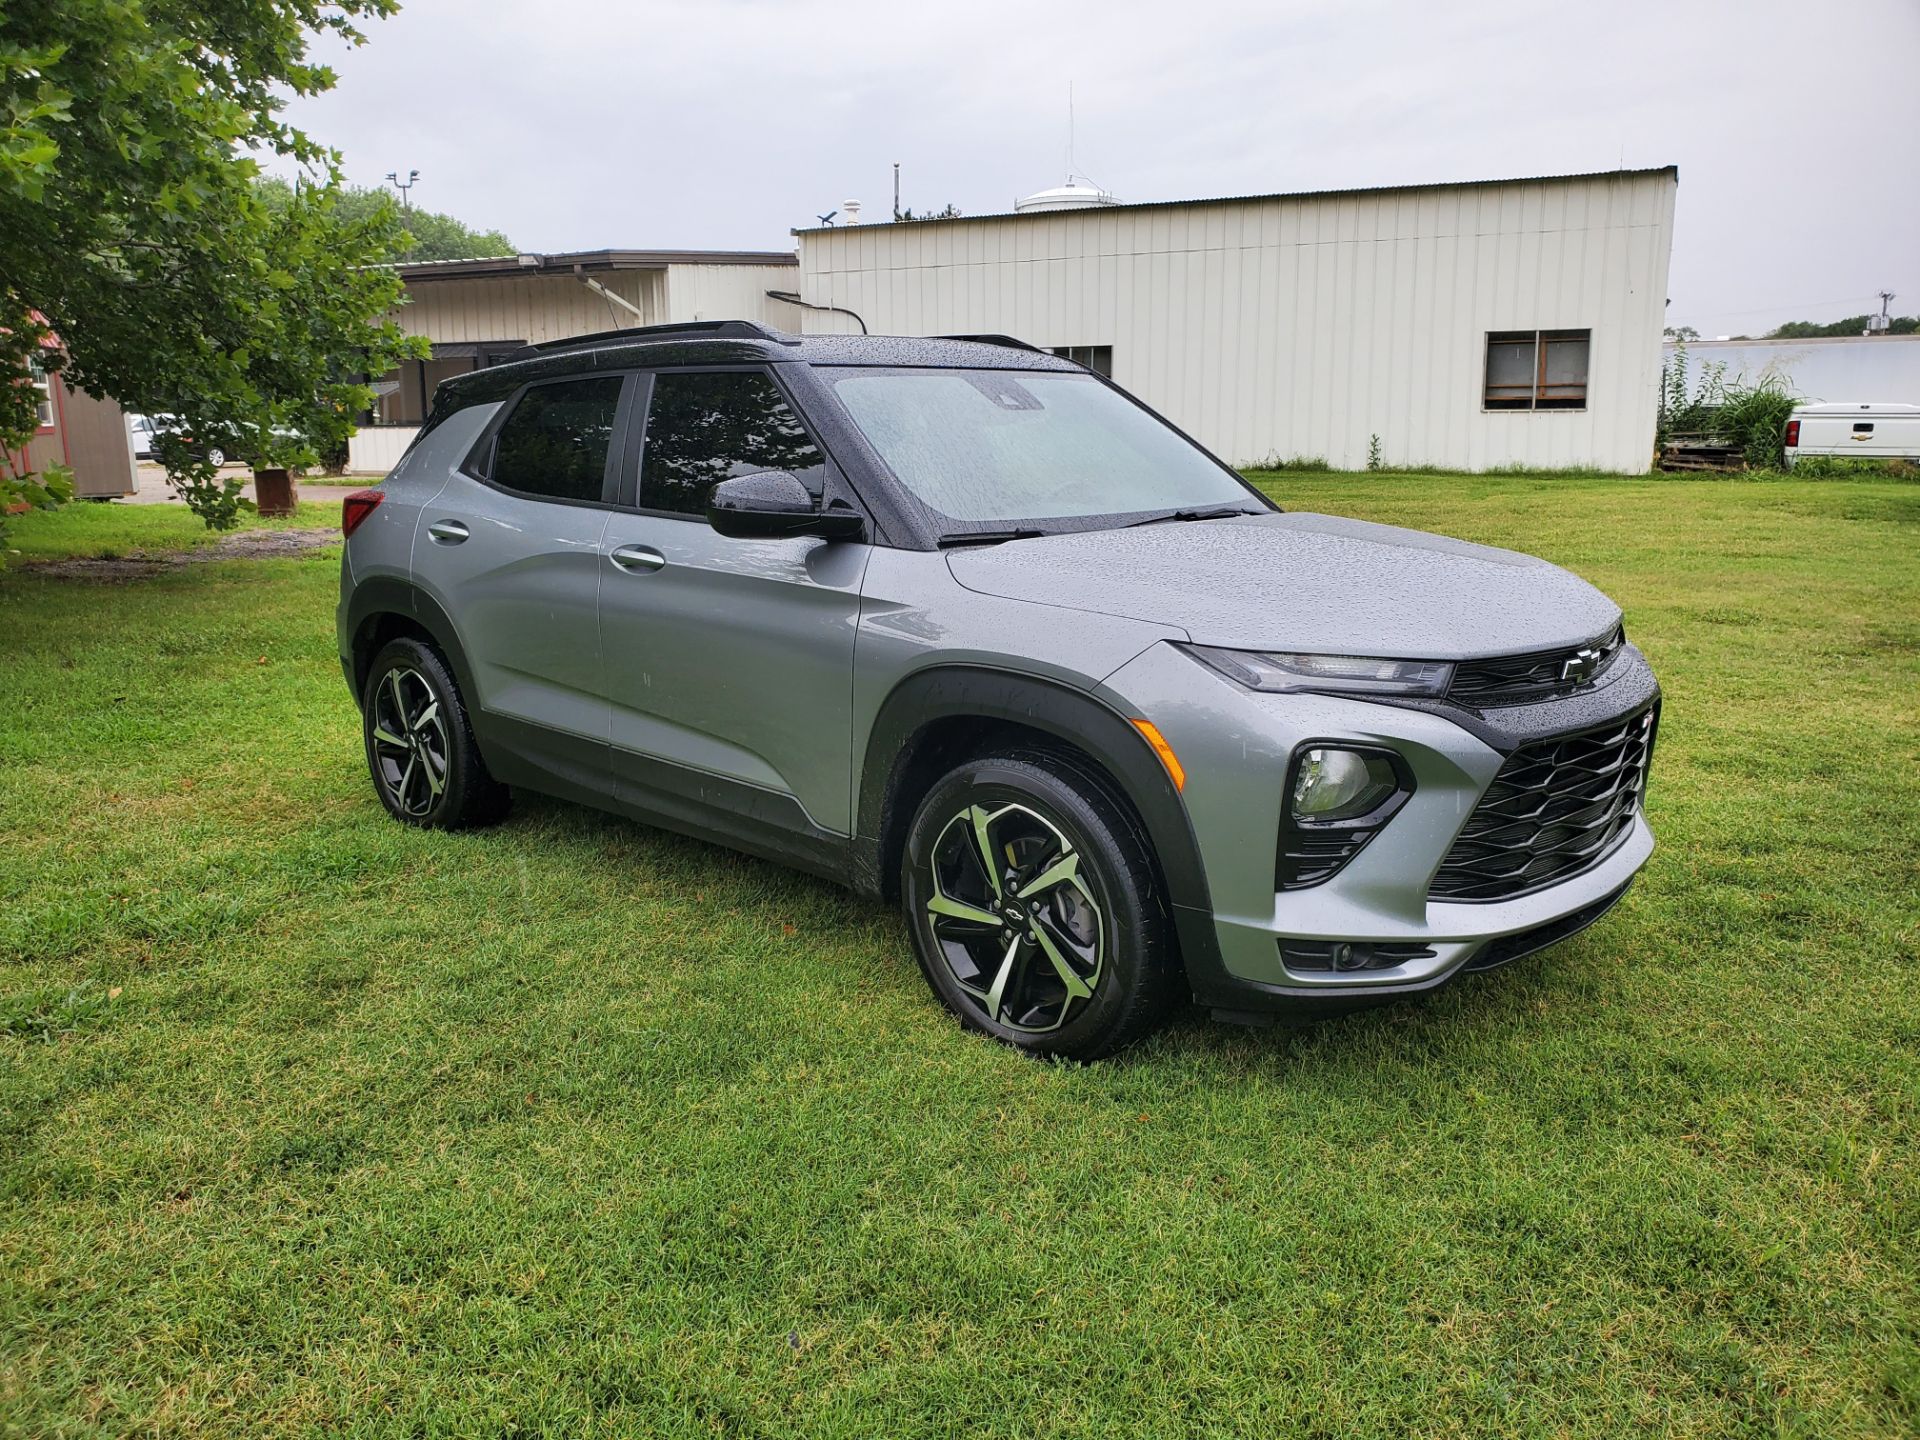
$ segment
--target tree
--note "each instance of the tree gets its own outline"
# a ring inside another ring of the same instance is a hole
[[[313,444],[335,441],[372,397],[348,376],[383,373],[424,348],[381,317],[400,300],[401,284],[391,271],[362,268],[388,258],[400,242],[397,215],[354,217],[342,207],[338,157],[280,118],[286,95],[313,95],[332,87],[334,74],[306,59],[310,40],[326,32],[360,44],[356,20],[393,14],[395,0],[65,0],[60,4],[0,9],[0,375],[23,375],[27,359],[44,350],[73,385],[140,410],[178,415],[184,429],[260,466],[300,460]],[[175,453],[169,477],[210,524],[232,524],[240,488]],[[261,153],[289,159],[303,175],[276,207],[256,190]],[[22,430],[21,385],[0,385],[0,447],[18,449]],[[0,479],[0,501],[18,484]]]
[[[1699,339],[1699,333],[1696,328],[1689,326],[1670,327],[1665,328],[1663,334],[1666,339],[1682,342],[1691,342]]]
[[[499,231],[477,231],[451,215],[414,208],[401,210],[390,193],[376,188],[341,186],[337,208],[343,216],[360,221],[372,220],[389,209],[396,214],[402,228],[393,252],[387,257],[391,262],[427,261],[508,256],[518,253],[508,236]],[[262,201],[275,210],[284,209],[291,201],[293,186],[278,177],[264,177],[255,183]]]
[[[897,217],[898,221],[905,222],[961,218],[962,212],[956,205],[949,203],[939,210],[916,214],[910,207],[901,211]]]
[[[1767,338],[1792,339],[1857,336],[1867,331],[1870,316],[1863,314],[1830,323],[1801,321],[1789,322],[1770,332]],[[1902,335],[1920,332],[1920,317],[1892,317],[1888,331],[1882,333]]]

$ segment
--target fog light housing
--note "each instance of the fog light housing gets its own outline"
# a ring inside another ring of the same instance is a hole
[[[1302,752],[1290,796],[1292,817],[1303,822],[1326,822],[1351,819],[1373,812],[1400,788],[1393,766],[1383,753],[1331,747],[1315,747]]]
[[[1326,742],[1308,742],[1296,750],[1288,770],[1276,860],[1275,881],[1277,891],[1304,889],[1325,882],[1346,865],[1389,822],[1414,792],[1412,771],[1400,757],[1390,750]]]

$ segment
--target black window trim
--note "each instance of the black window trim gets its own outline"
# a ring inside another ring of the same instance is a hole
[[[842,467],[780,373],[785,366],[763,362],[725,362],[687,365],[662,364],[637,372],[638,390],[644,390],[644,401],[636,404],[627,432],[627,454],[623,457],[614,507],[624,513],[705,524],[704,515],[640,505],[639,490],[655,380],[659,375],[705,373],[758,373],[768,377],[823,459],[824,476],[820,500],[823,505],[834,497],[846,500],[860,510],[871,528],[874,516],[845,478]]]
[[[593,509],[615,509],[620,465],[627,449],[639,372],[626,370],[593,370],[539,377],[516,386],[504,400],[458,467],[459,472],[503,495],[530,502]],[[598,500],[571,498],[525,491],[497,482],[491,475],[497,437],[527,392],[533,389],[594,379],[619,379],[621,386]]]

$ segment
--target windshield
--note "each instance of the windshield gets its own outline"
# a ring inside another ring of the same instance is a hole
[[[1205,511],[1263,511],[1266,507],[1233,475],[1166,425],[1091,375],[1077,372],[920,369],[848,369],[832,381],[839,400],[902,485],[944,520],[960,527]],[[1089,528],[1068,523],[1049,529]]]

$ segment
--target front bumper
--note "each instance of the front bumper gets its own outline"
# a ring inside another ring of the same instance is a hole
[[[1434,989],[1467,970],[1487,967],[1570,935],[1612,908],[1652,852],[1653,835],[1642,815],[1599,863],[1550,887],[1496,902],[1450,902],[1431,898],[1428,889],[1444,857],[1507,756],[1516,746],[1601,725],[1657,703],[1659,689],[1643,657],[1629,645],[1590,692],[1503,711],[1471,712],[1441,703],[1372,703],[1348,697],[1249,693],[1165,645],[1159,645],[1107,679],[1110,703],[1153,720],[1184,764],[1189,780],[1183,796],[1207,880],[1208,908],[1176,907],[1176,920],[1196,1001],[1220,1011],[1337,1012]],[[1380,833],[1328,881],[1305,889],[1278,891],[1273,877],[1288,765],[1296,749],[1307,742],[1356,743],[1388,747],[1404,758],[1415,779],[1413,795]],[[1282,942],[1388,943],[1421,952],[1388,967],[1349,971],[1290,969]]]

